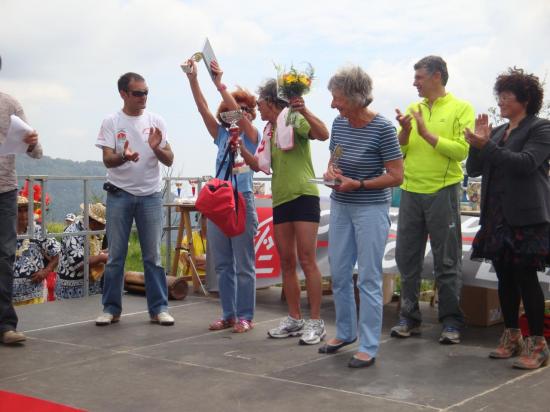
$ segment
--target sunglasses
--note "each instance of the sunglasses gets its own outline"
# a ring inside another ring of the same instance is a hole
[[[247,106],[241,106],[240,109],[245,112],[250,113],[254,112],[253,111],[253,108],[251,108]]]
[[[135,97],[140,97],[147,96],[149,91],[147,90],[143,91],[137,90],[133,90],[128,92]]]

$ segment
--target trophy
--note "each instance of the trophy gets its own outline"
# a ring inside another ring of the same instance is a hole
[[[245,173],[250,171],[250,167],[246,165],[243,159],[238,146],[238,140],[240,133],[240,129],[237,123],[243,116],[243,110],[233,110],[229,111],[220,113],[220,116],[223,121],[230,124],[229,131],[230,135],[230,139],[229,144],[233,147],[231,148],[237,147],[234,160],[232,171],[233,174],[238,174]]]
[[[338,167],[339,162],[343,154],[343,149],[341,145],[339,144],[338,143],[331,154],[330,161],[330,165],[331,165],[333,169],[337,169]],[[336,178],[337,179],[329,180],[324,180],[323,183],[328,186],[337,186],[341,184],[342,183],[340,179]]]
[[[184,73],[189,74],[187,73],[192,73],[193,69],[193,66],[188,64],[189,63],[185,62],[180,65],[180,66]],[[193,60],[198,63],[199,62],[203,59],[203,55],[201,52],[197,52],[192,55],[190,59]]]

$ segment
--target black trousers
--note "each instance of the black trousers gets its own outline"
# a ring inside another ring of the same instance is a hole
[[[12,301],[13,279],[14,275],[13,270],[15,258],[17,235],[16,227],[17,221],[17,189],[9,192],[0,193],[0,215],[1,219],[0,228],[0,335],[9,330],[16,330],[18,319]]]
[[[506,328],[519,328],[519,309],[520,301],[522,300],[528,321],[530,332],[532,336],[543,336],[544,322],[544,296],[538,279],[536,270],[534,269],[508,264],[503,264],[497,261],[493,261],[493,265],[496,271],[498,282],[498,294]]]

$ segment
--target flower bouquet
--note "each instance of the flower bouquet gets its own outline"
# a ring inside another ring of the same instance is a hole
[[[301,97],[309,92],[314,78],[314,67],[308,62],[304,71],[300,71],[292,65],[290,66],[290,70],[286,71],[284,67],[279,65],[275,65],[277,72],[277,93],[279,98],[288,102],[294,98]],[[286,122],[287,125],[294,125],[296,118],[296,114],[291,110],[289,110]]]

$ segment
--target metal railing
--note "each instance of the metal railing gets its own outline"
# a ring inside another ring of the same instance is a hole
[[[39,183],[42,195],[40,201],[41,216],[42,220],[41,224],[44,237],[55,238],[74,236],[84,236],[84,260],[83,265],[84,277],[84,297],[89,294],[89,279],[90,235],[104,234],[105,230],[89,231],[89,219],[88,208],[84,206],[83,215],[83,222],[86,229],[82,231],[56,233],[47,231],[48,215],[44,212],[46,208],[46,195],[49,181],[82,181],[83,199],[83,204],[88,205],[90,198],[90,181],[106,181],[106,176],[64,176],[42,175],[19,175],[18,180],[28,180],[28,225],[26,235],[17,235],[17,239],[28,239],[33,237],[35,224],[34,215],[35,206],[34,197],[34,185]],[[178,229],[176,213],[172,213],[172,207],[167,207],[165,214],[165,224],[162,229],[166,248],[165,265],[166,270],[171,269],[172,253],[172,231]],[[197,177],[180,177],[164,176],[163,194],[164,204],[174,203],[175,197],[171,190],[174,182],[185,181],[197,183],[196,194],[200,192],[203,184],[209,177],[205,176]],[[257,178],[256,181],[270,181],[270,178]]]

